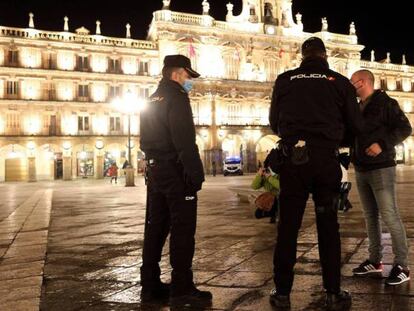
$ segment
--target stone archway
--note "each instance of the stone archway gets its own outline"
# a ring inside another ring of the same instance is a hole
[[[46,180],[63,179],[63,151],[61,146],[56,144],[44,144],[38,146],[34,151],[33,156],[35,165],[36,179],[39,180]]]
[[[247,147],[247,143],[246,139],[244,139],[242,135],[236,134],[228,134],[223,140],[222,142],[223,158],[228,157],[243,157],[243,151],[245,151]]]
[[[243,164],[243,170],[246,171],[248,164],[248,156],[247,154],[248,140],[243,137],[242,135],[238,134],[229,134],[222,140],[222,156],[223,162],[226,158],[233,157],[240,157]]]
[[[5,160],[0,162],[0,181],[28,181],[28,171],[27,150],[24,146],[17,144],[10,144],[3,146],[0,150],[0,158]]]
[[[73,149],[72,160],[72,175],[78,177],[85,178],[94,177],[95,171],[95,147],[89,144],[85,143],[86,144],[79,144],[75,145]]]
[[[279,139],[279,137],[275,135],[268,135],[261,137],[256,144],[256,151],[257,167],[259,164],[263,165],[265,158],[266,160],[267,155],[271,149],[275,148],[276,143]]]

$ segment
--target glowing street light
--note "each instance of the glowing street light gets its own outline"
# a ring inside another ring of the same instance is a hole
[[[128,139],[127,143],[128,153],[128,165],[126,169],[126,182],[125,186],[135,186],[134,181],[134,171],[131,158],[131,150],[133,147],[131,141],[131,115],[145,109],[146,104],[145,100],[141,98],[137,98],[129,89],[123,98],[116,98],[112,103],[115,108],[121,112],[128,115]]]

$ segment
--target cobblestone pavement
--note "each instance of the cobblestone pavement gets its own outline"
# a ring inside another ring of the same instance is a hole
[[[145,187],[140,177],[135,188],[124,188],[122,179],[117,185],[110,185],[109,181],[81,180],[66,182],[52,182],[0,184],[0,311],[37,310],[57,311],[76,310],[144,310],[140,303],[139,269],[141,260],[145,207]],[[199,200],[199,211],[194,268],[196,282],[199,287],[214,292],[212,310],[273,310],[268,302],[268,294],[272,286],[272,255],[275,237],[275,226],[269,223],[267,219],[256,220],[253,216],[253,208],[246,202],[241,202],[229,187],[247,188],[252,176],[208,178]],[[414,291],[408,283],[395,287],[386,287],[381,279],[353,278],[351,269],[367,257],[367,243],[361,209],[355,189],[350,197],[354,208],[346,214],[340,214],[343,256],[343,287],[350,290],[353,296],[352,310],[392,310],[401,311],[414,310]],[[323,310],[323,296],[313,209],[308,207],[303,223],[298,243],[298,260],[292,298],[292,310]],[[397,187],[400,209],[411,242],[410,259],[414,263],[414,212],[414,169],[399,167]],[[392,257],[389,235],[384,231],[383,242],[385,246],[385,276],[391,267]],[[163,280],[169,281],[168,247],[162,258]],[[168,306],[148,306],[145,310],[169,310]]]

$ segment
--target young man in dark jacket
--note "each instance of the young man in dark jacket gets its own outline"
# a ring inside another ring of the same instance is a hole
[[[408,249],[406,233],[397,208],[395,188],[396,177],[395,146],[401,143],[410,135],[412,130],[409,121],[400,108],[398,102],[390,97],[383,91],[374,89],[374,76],[369,70],[359,70],[352,75],[351,80],[360,99],[360,106],[365,124],[363,133],[357,137],[352,153],[352,158],[355,168],[358,191],[364,211],[369,242],[369,258],[353,270],[354,275],[368,275],[382,272],[382,264],[381,225],[380,216],[391,233],[393,252],[395,256],[393,270],[384,282],[389,285],[396,285],[409,281],[408,254]]]
[[[337,150],[348,132],[354,135],[360,134],[362,122],[354,88],[347,78],[329,69],[325,46],[321,39],[313,37],[305,41],[302,46],[303,60],[299,68],[284,73],[278,76],[273,93],[270,111],[270,124],[272,129],[282,140],[284,160],[280,166],[280,184],[281,190],[279,200],[280,206],[277,241],[274,257],[274,279],[276,287],[271,293],[270,302],[278,307],[290,307],[289,296],[292,288],[294,275],[293,269],[296,261],[297,238],[308,197],[311,192],[315,203],[318,237],[318,242],[323,278],[323,284],[326,291],[326,305],[328,310],[336,310],[351,305],[351,295],[340,288],[341,249],[336,204],[339,193],[342,174],[337,156]]]

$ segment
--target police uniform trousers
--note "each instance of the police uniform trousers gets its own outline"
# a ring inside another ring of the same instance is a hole
[[[194,255],[197,207],[197,197],[195,193],[186,193],[186,190],[182,165],[173,161],[155,161],[154,164],[148,166],[147,199],[147,211],[144,237],[143,258],[143,263],[141,269],[141,286],[151,288],[156,287],[160,280],[160,270],[159,263],[161,259],[162,249],[170,232],[170,263],[172,267],[171,284],[171,294],[176,295],[183,294],[193,286],[192,261]]]
[[[279,216],[277,242],[274,254],[274,280],[277,292],[282,295],[287,295],[291,292],[294,276],[293,269],[296,262],[297,241],[298,235],[309,194],[311,193],[315,206],[319,253],[322,270],[324,287],[328,292],[337,293],[340,289],[340,268],[341,252],[339,227],[335,202],[338,198],[342,174],[335,150],[312,147],[307,147],[309,151],[309,162],[299,165],[294,165],[288,156],[280,167],[280,182],[281,190],[279,200]]]

